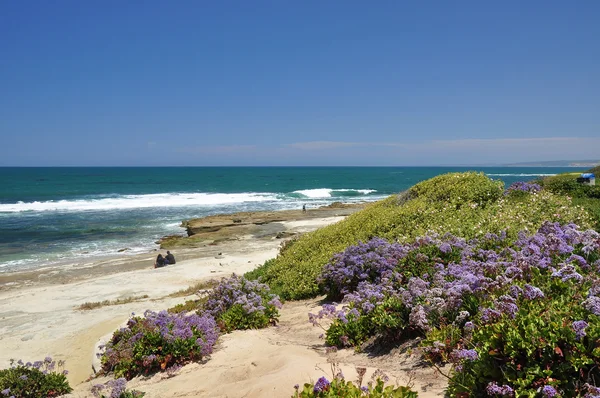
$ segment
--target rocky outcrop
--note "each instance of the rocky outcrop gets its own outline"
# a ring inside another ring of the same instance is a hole
[[[262,225],[276,222],[300,220],[314,218],[340,216],[348,215],[364,207],[365,204],[344,204],[339,202],[335,202],[330,205],[314,209],[308,209],[307,211],[297,210],[270,211],[258,212],[242,212],[230,214],[223,214],[188,220],[182,223],[182,227],[186,228],[188,236],[192,236],[200,233],[215,232],[227,227],[239,227],[251,225]]]

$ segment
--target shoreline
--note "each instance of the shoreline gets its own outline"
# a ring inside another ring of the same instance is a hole
[[[151,268],[158,253],[170,250],[175,254],[177,262],[217,256],[222,252],[230,250],[229,246],[237,242],[242,246],[253,246],[248,243],[249,240],[264,242],[275,238],[280,242],[295,235],[310,231],[311,220],[318,224],[320,219],[340,217],[344,217],[362,209],[369,203],[360,204],[325,206],[305,211],[291,210],[248,212],[215,215],[183,221],[182,226],[206,223],[220,225],[209,232],[200,232],[191,236],[167,236],[158,241],[161,247],[144,253],[129,254],[117,253],[112,256],[89,257],[63,261],[59,264],[53,264],[33,269],[11,271],[0,273],[0,292],[23,287],[44,285],[63,284],[100,276]],[[221,223],[226,219],[244,219],[243,223]],[[291,222],[298,222],[308,224],[305,228],[286,225]]]
[[[129,257],[119,260],[101,261],[84,268],[73,266],[50,271],[46,270],[5,275],[0,278],[0,344],[3,348],[0,354],[0,368],[7,367],[10,359],[33,361],[49,356],[58,359],[67,360],[68,378],[73,386],[80,384],[92,374],[92,361],[94,345],[101,337],[111,333],[127,320],[132,312],[143,313],[146,309],[163,310],[185,301],[186,296],[174,294],[196,283],[235,274],[243,274],[263,264],[266,260],[276,257],[283,240],[270,235],[257,238],[252,235],[241,235],[234,239],[199,248],[175,250],[176,264],[157,269],[153,268],[155,252],[137,256],[134,261]],[[305,233],[342,220],[345,215],[278,222],[287,231],[294,234]],[[106,305],[90,310],[82,310],[77,308],[84,303],[131,299],[136,299],[122,304]]]

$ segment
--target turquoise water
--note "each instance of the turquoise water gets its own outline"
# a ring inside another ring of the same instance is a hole
[[[180,225],[182,220],[214,214],[241,211],[299,209],[304,203],[310,208],[338,201],[346,202],[375,201],[404,190],[418,182],[446,172],[473,170],[483,171],[492,178],[504,180],[506,184],[534,179],[541,176],[576,170],[571,168],[496,168],[424,167],[265,167],[247,168],[220,167],[216,168],[0,168],[0,273],[49,265],[69,259],[88,259],[97,256],[117,255],[118,249],[129,248],[128,254],[147,252],[157,247],[155,241],[166,234],[185,234]]]

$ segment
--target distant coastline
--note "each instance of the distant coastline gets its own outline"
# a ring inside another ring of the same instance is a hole
[[[600,160],[558,160],[556,161],[530,162],[514,163],[503,165],[505,167],[562,167],[585,168],[589,168],[594,167],[600,165]]]

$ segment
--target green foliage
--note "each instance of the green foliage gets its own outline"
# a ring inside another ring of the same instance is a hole
[[[278,309],[273,305],[266,305],[263,311],[248,312],[242,304],[235,304],[219,316],[218,323],[220,328],[225,332],[230,332],[234,330],[260,329],[276,323],[278,316]]]
[[[187,315],[170,313],[163,311],[156,313],[146,310],[144,318],[135,315],[128,321],[127,326],[114,332],[101,358],[103,372],[114,372],[115,377],[130,379],[139,374],[147,374],[157,371],[164,371],[191,361],[201,360],[212,352],[212,348],[218,337],[218,328],[214,319],[206,314],[202,316],[195,314]]]
[[[566,397],[582,396],[585,391],[582,381],[600,380],[600,317],[590,313],[582,305],[591,282],[578,283],[539,275],[533,277],[533,282],[543,288],[546,293],[545,299],[519,301],[519,311],[514,319],[505,316],[498,322],[481,325],[474,330],[472,336],[462,341],[464,345],[475,348],[478,354],[478,359],[474,361],[465,361],[460,372],[455,372],[450,380],[448,392],[451,396],[461,396],[466,393],[472,394],[464,396],[485,396],[488,384],[496,381],[500,384],[509,385],[514,389],[516,396],[536,396],[541,386],[550,385]],[[585,337],[577,338],[572,322],[586,320]]]
[[[575,197],[572,199],[572,203],[585,209],[588,213],[592,221],[593,228],[597,231],[600,231],[600,199],[592,198],[579,198]]]
[[[336,378],[329,384],[322,383],[324,387],[320,387],[319,382],[322,382],[323,378],[316,383],[305,383],[301,391],[298,387],[292,398],[386,398],[415,398],[419,395],[408,387],[402,386],[385,386],[384,381],[378,378],[375,384],[369,383],[369,387],[363,387],[363,389],[359,386],[350,381],[347,381],[341,378]]]
[[[469,172],[467,173],[453,173],[443,174],[417,184],[409,189],[409,195],[414,198],[421,198],[426,200],[427,202],[437,204],[442,202],[459,208],[468,205],[475,204],[482,207],[497,200],[503,193],[504,182],[491,180],[482,173]]]
[[[577,182],[577,179],[581,173],[568,173],[544,178],[541,182],[544,188],[554,193],[558,193],[574,197],[585,198],[583,197],[600,199],[600,185],[591,186]]]
[[[598,165],[588,170],[587,172],[592,173],[593,173],[597,176],[600,175],[600,165]]]
[[[24,364],[20,361],[16,362],[11,359],[11,368],[0,370],[0,387],[1,395],[7,397],[12,396],[22,398],[55,397],[71,392],[72,390],[65,376],[66,372],[55,371],[56,364],[51,358],[47,358],[43,361],[39,361],[32,364],[28,363]],[[59,360],[58,367],[62,367],[63,363]]]
[[[569,198],[544,191],[518,198],[502,197],[502,184],[476,172],[446,174],[418,184],[407,193],[393,196],[370,205],[339,222],[302,236],[275,259],[270,261],[245,276],[252,280],[258,278],[269,285],[274,292],[284,299],[301,299],[315,296],[321,293],[317,278],[334,253],[341,252],[347,247],[377,236],[393,241],[407,242],[430,232],[449,233],[468,239],[481,236],[488,232],[495,233],[506,231],[509,236],[515,236],[518,230],[535,231],[544,221],[575,222],[583,228],[591,227],[590,218],[584,209],[573,205]]]
[[[204,304],[198,313],[207,313],[214,317],[222,331],[229,332],[234,330],[257,329],[276,324],[279,314],[278,310],[282,305],[277,295],[272,294],[268,285],[233,274],[231,277],[222,279],[220,283],[209,293]]]
[[[202,304],[207,300],[205,299],[203,300],[187,300],[182,304],[178,304],[168,309],[167,311],[171,313],[185,313],[189,312],[196,311],[202,307]]]
[[[449,362],[451,351],[463,343],[463,332],[461,328],[451,324],[449,325],[430,329],[426,334],[420,345],[424,348],[424,357],[432,363],[444,363]]]
[[[145,396],[145,393],[137,390],[128,390],[126,386],[127,382],[125,378],[120,378],[111,380],[103,384],[97,384],[93,385],[91,391],[95,398],[141,398]]]
[[[328,345],[337,347],[358,346],[374,333],[375,327],[369,318],[364,316],[354,316],[350,314],[347,318],[347,322],[337,319],[334,320],[327,330],[325,340]]]
[[[540,184],[547,190],[554,193],[562,195],[567,195],[573,198],[573,203],[582,207],[588,212],[592,220],[592,226],[598,231],[600,231],[600,185],[591,186],[577,182],[580,173],[568,173],[547,177],[540,181]],[[600,168],[599,166],[591,170],[596,170]],[[598,176],[598,171],[595,172]]]

